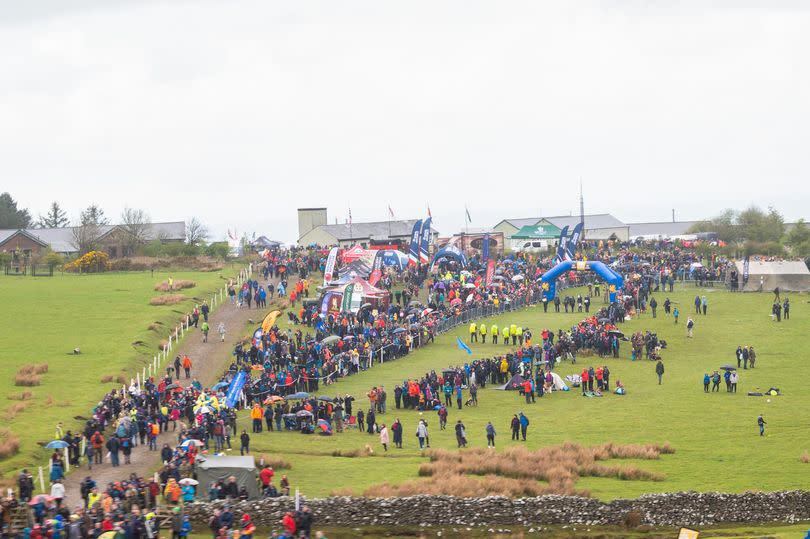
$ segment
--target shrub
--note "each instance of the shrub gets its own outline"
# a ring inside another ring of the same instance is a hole
[[[265,465],[269,466],[275,470],[284,469],[292,469],[292,464],[288,461],[281,457],[276,455],[268,455],[262,454],[255,460],[260,463],[263,459]]]
[[[168,281],[163,281],[155,285],[154,288],[155,291],[165,292],[193,288],[196,286],[196,282],[189,280],[174,280],[170,288]]]
[[[47,363],[43,363],[41,364],[26,364],[22,366],[18,369],[17,374],[27,375],[28,374],[43,374],[48,372],[49,367]]]
[[[148,330],[153,331],[158,331],[163,324],[159,321],[155,321],[155,322],[149,324],[147,328]]]
[[[102,251],[90,251],[84,255],[64,265],[64,270],[70,272],[87,273],[91,273],[107,271],[112,267],[107,253]]]
[[[329,494],[330,497],[345,496],[352,497],[356,495],[355,490],[351,487],[343,487],[341,488],[333,489]]]
[[[113,375],[106,375],[101,378],[101,383],[109,383],[113,381],[114,377]]]
[[[625,514],[623,520],[624,525],[628,528],[636,528],[640,526],[642,517],[640,513],[636,511],[632,511]]]
[[[181,294],[168,294],[160,296],[153,297],[150,301],[150,305],[157,306],[173,305],[182,302],[187,298]]]
[[[10,400],[23,401],[31,399],[33,397],[33,393],[30,391],[24,391],[18,394],[9,394],[6,398]]]
[[[17,454],[20,448],[20,442],[19,438],[13,435],[10,431],[4,429],[0,431],[0,459],[8,458]]]
[[[30,387],[37,386],[41,384],[41,376],[34,374],[17,374],[15,377],[15,386]]]
[[[16,417],[21,412],[28,408],[29,404],[28,402],[17,402],[5,410],[5,419],[10,421]]]
[[[121,385],[126,385],[128,382],[127,378],[123,375],[118,375],[115,379],[116,383],[120,384]]]
[[[158,343],[158,349],[162,351],[163,350],[168,346],[168,340],[164,339]]]
[[[810,453],[809,455],[807,451],[804,451],[801,456],[800,458],[801,462],[806,464],[809,463],[810,463]]]

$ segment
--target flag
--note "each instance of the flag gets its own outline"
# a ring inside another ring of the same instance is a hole
[[[390,205],[388,207],[389,216],[392,218],[396,217],[395,216],[394,212]]]
[[[431,237],[431,223],[432,219],[428,218],[423,222],[421,230],[421,239],[419,247],[419,259],[421,263],[428,263],[429,259],[429,245]]]
[[[432,218],[431,209],[430,211],[430,207],[428,204],[427,209],[427,211],[429,218]]]
[[[486,233],[483,238],[482,251],[482,259],[485,263],[489,258],[489,250],[490,238],[489,233]]]
[[[416,221],[412,230],[408,259],[409,257],[409,265],[416,265],[419,261],[419,248],[421,237],[421,230],[423,221],[421,219]]]
[[[555,259],[555,263],[559,263],[567,259],[567,251],[566,246],[568,239],[567,232],[568,234],[568,228],[567,224],[562,230],[558,241],[557,252]]]
[[[349,206],[348,211],[348,224],[351,225],[352,223],[352,219],[351,210]]]
[[[465,205],[465,214],[466,222],[471,223],[471,217],[469,211]]]
[[[457,338],[457,344],[459,348],[465,351],[470,355],[472,354],[471,348],[458,337]]]
[[[567,258],[573,260],[575,253],[582,231],[583,227],[581,222],[576,224],[571,235],[570,239],[568,240],[566,248],[567,252]]]

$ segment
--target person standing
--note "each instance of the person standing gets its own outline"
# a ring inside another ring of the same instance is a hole
[[[699,315],[701,312],[701,297],[696,295],[695,298],[694,302],[695,308],[695,313]]]
[[[742,347],[738,345],[738,346],[735,353],[737,362],[737,367],[740,369],[743,356]]]
[[[658,385],[662,385],[662,378],[665,371],[663,363],[661,360],[658,360],[656,364],[656,372],[658,379]]]
[[[182,366],[184,370],[186,380],[187,379],[189,379],[192,366],[192,362],[189,356],[188,355],[184,355],[182,362]],[[179,378],[179,371],[178,373],[178,380]]]
[[[423,449],[425,446],[425,441],[428,434],[427,427],[423,419],[420,419],[417,427],[416,434],[418,438],[419,442],[420,449]]]
[[[761,413],[758,417],[757,422],[759,428],[760,434],[760,436],[764,436],[766,422],[765,421],[762,414]]]
[[[673,312],[674,323],[678,325],[678,321],[680,312],[678,306],[674,307]]]
[[[729,377],[730,388],[730,392],[735,393],[737,392],[738,376],[737,371],[731,371]]]
[[[786,297],[783,303],[783,319],[787,321],[790,317],[790,307],[789,298]]]
[[[687,328],[687,337],[692,339],[693,335],[694,321],[690,318],[688,318],[686,326]]]
[[[465,427],[461,420],[458,420],[455,426],[455,431],[457,442],[458,448],[467,447],[466,434]]]
[[[519,419],[522,439],[524,441],[526,441],[527,433],[527,429],[529,425],[529,421],[527,417],[521,412],[519,415]]]
[[[512,433],[512,440],[515,441],[519,440],[520,420],[517,415],[514,415],[511,421],[510,425]]]
[[[250,454],[249,446],[250,442],[250,437],[246,431],[247,430],[243,430],[240,437],[240,455]]]
[[[713,375],[712,376],[712,392],[719,392],[719,386],[721,378],[721,377],[718,371],[714,371]]]
[[[221,340],[221,342],[224,342],[225,338],[226,329],[224,324],[225,323],[221,321],[218,325],[217,330],[220,336]]]
[[[209,324],[207,320],[205,320],[201,325],[201,331],[203,335],[203,342],[206,343],[208,342],[208,335],[210,328]]]
[[[403,428],[401,423],[398,417],[393,424],[391,428],[393,435],[393,441],[396,448],[402,448],[402,436]]]
[[[387,428],[384,423],[380,425],[379,431],[380,441],[383,447],[385,452],[387,452],[387,447],[389,443],[389,433]]]
[[[756,354],[752,345],[748,348],[749,352],[748,354],[749,356],[749,361],[750,367],[752,370],[755,366],[756,356]]]
[[[702,313],[704,316],[707,315],[708,301],[707,297],[708,296],[704,295],[701,298],[701,303]]]
[[[704,387],[704,392],[708,393],[709,391],[709,386],[711,381],[711,377],[709,375],[707,371],[704,375],[703,381]]]
[[[654,297],[651,297],[649,304],[651,308],[652,312],[652,318],[656,318],[657,314],[656,310],[658,305],[657,302]]]
[[[494,427],[491,422],[487,422],[486,428],[487,448],[495,448],[495,438],[496,432]]]

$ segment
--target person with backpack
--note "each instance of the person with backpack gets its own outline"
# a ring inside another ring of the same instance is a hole
[[[487,448],[495,448],[495,438],[496,432],[494,427],[491,422],[488,422],[485,428],[486,432],[487,442]]]
[[[512,441],[516,441],[519,440],[519,434],[521,423],[520,425],[520,420],[517,415],[514,415],[511,421],[510,426],[512,434]]]
[[[704,387],[704,392],[708,393],[709,391],[709,386],[711,381],[711,377],[709,375],[707,371],[704,375],[703,381]]]

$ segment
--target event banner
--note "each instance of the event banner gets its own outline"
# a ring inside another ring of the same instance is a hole
[[[566,246],[568,258],[569,260],[573,260],[579,240],[581,236],[583,227],[582,223],[580,221],[575,227],[572,233],[571,237]]]
[[[334,291],[329,291],[325,293],[322,301],[321,310],[321,317],[326,318],[329,313],[340,313],[342,292]]]
[[[491,285],[493,280],[495,267],[495,260],[491,259],[487,261],[486,271],[485,286],[487,287]]]
[[[341,311],[354,313],[358,312],[362,304],[363,298],[363,286],[359,283],[354,283],[346,286],[344,290],[341,307]]]
[[[421,233],[421,239],[419,249],[419,259],[421,263],[428,263],[429,259],[429,254],[428,254],[431,231],[431,226],[432,218],[430,217],[425,220],[422,226]]]
[[[490,237],[488,233],[486,233],[483,238],[482,251],[482,260],[486,262],[489,258],[490,242]]]
[[[566,225],[561,231],[560,237],[558,243],[557,251],[557,255],[555,261],[557,263],[561,262],[567,259],[567,251],[566,247],[568,239],[568,235],[567,237],[569,227]]]
[[[421,236],[422,221],[421,219],[416,222],[412,230],[410,245],[409,256],[409,265],[416,265],[419,260],[419,248]]]
[[[337,257],[338,253],[338,247],[333,247],[329,252],[324,272],[324,286],[328,286],[332,282]]]
[[[230,384],[225,401],[225,407],[230,408],[234,407],[238,400],[241,392],[246,382],[247,376],[246,372],[244,370],[240,370]]]

